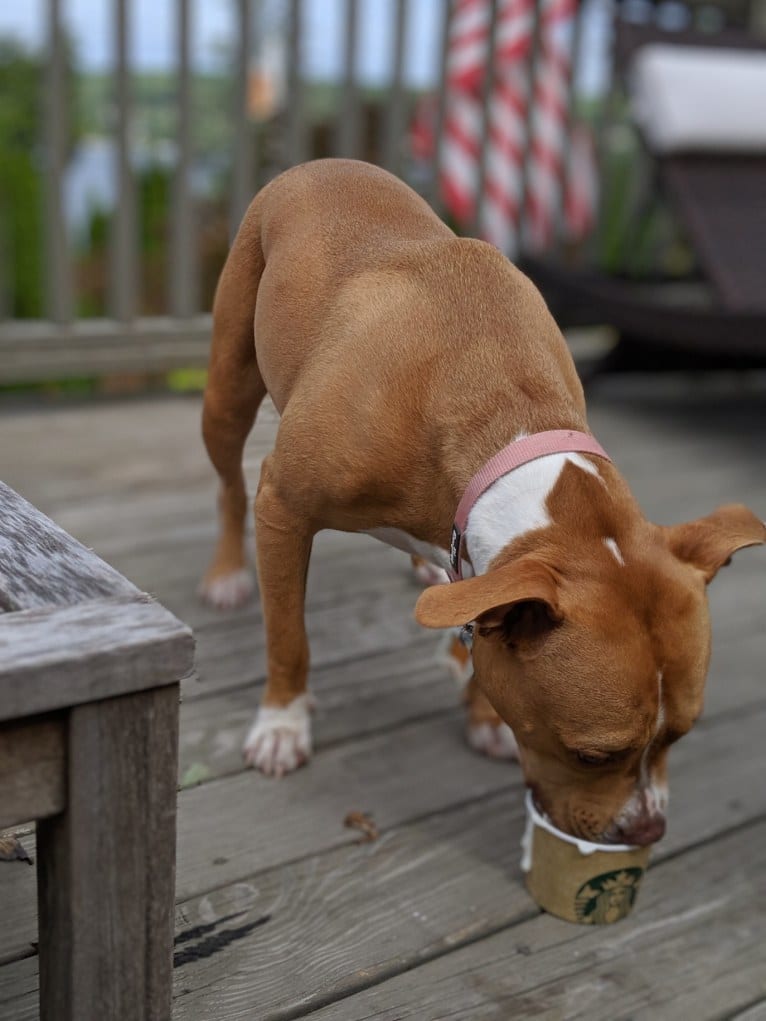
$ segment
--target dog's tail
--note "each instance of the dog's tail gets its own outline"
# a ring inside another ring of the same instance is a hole
[[[254,337],[254,317],[259,284],[265,266],[261,238],[262,191],[253,200],[244,217],[219,279],[213,306],[213,331],[203,412],[203,434],[210,457],[224,484],[243,489],[237,505],[244,499],[244,488],[240,485],[242,451],[260,404],[267,391],[257,364]]]
[[[255,360],[254,334],[254,316],[259,284],[265,265],[261,242],[261,210],[263,203],[263,191],[253,199],[245,214],[220,276],[213,303],[213,337],[210,361],[211,373],[217,368],[216,363],[223,358],[227,363],[234,359],[239,369],[249,367]]]

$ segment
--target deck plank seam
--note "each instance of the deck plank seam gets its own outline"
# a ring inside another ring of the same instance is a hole
[[[395,733],[409,726],[454,716],[458,721],[464,711],[457,702],[455,706],[416,714],[362,733],[356,733],[330,739],[319,746],[317,750],[322,752],[363,742],[371,738]],[[759,713],[766,710],[766,699],[756,701],[735,709],[719,711],[708,719],[702,718],[696,726],[696,730],[703,733],[737,719]],[[249,772],[252,767],[241,767],[216,774],[193,785],[194,788],[225,781]],[[199,700],[182,696],[181,703]],[[329,690],[342,690],[343,685]],[[240,689],[227,689],[227,694]],[[449,811],[449,807],[438,811]],[[213,696],[224,693],[217,691]],[[249,687],[243,684],[242,688]],[[448,677],[445,683],[449,683]]]
[[[217,687],[212,691],[185,693],[184,700],[190,702],[196,702],[231,694],[239,693],[254,686],[261,687],[266,683],[266,675],[256,675],[254,679],[225,687]],[[362,663],[384,654],[388,650],[379,648],[349,655],[348,657],[330,661],[317,665],[315,670],[328,670],[338,667],[346,667],[353,663]],[[406,653],[415,649],[425,641],[421,636],[406,644],[397,645],[395,650]],[[329,692],[339,691],[350,686],[346,685],[336,685],[323,690]],[[444,671],[446,684],[450,684],[450,676],[446,665]],[[437,646],[435,642],[433,662],[438,665],[438,660],[436,656]],[[199,636],[200,629],[193,629],[195,636]],[[311,687],[311,672],[309,678],[309,690]]]
[[[339,996],[328,995],[312,1002],[308,1009],[298,1007],[272,1013],[264,1017],[263,1021],[297,1021],[331,1005],[340,1002],[368,989],[374,988],[393,978],[415,970],[424,965],[494,937],[504,932],[509,932],[543,914],[541,909],[532,909],[510,922],[490,927],[485,931],[456,941],[448,946],[436,948],[431,952],[424,952],[415,960],[401,967],[393,966],[357,986],[345,988]],[[756,827],[766,821],[766,812],[748,821],[728,828],[666,856],[649,868],[661,868],[680,856],[721,840],[739,831]],[[560,975],[523,990],[526,997],[550,984],[592,970],[592,962],[588,961],[568,972],[564,976]],[[580,938],[582,931],[572,927],[573,933],[566,938],[546,946],[546,952],[571,944]],[[733,1021],[744,1012],[764,1001],[758,999],[744,1008],[740,1007],[736,1012],[720,1018],[715,1021]]]
[[[733,1012],[727,1012],[718,1016],[714,1021],[736,1021],[739,1019],[747,1018],[747,1015],[755,1008],[763,1006],[764,1010],[764,1017],[766,1017],[766,997],[759,996],[746,1004],[739,1007]]]

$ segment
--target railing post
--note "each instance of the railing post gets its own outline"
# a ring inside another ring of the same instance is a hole
[[[360,158],[361,118],[359,89],[356,77],[356,67],[358,44],[358,24],[359,0],[345,0],[343,23],[345,27],[344,48],[344,65],[342,91],[337,128],[337,156],[352,158]]]
[[[178,104],[176,173],[174,183],[172,232],[170,256],[171,291],[171,313],[180,318],[187,318],[197,311],[197,289],[193,200],[190,191],[191,135],[191,70],[190,47],[191,28],[190,19],[191,0],[176,0],[177,9],[178,51]]]
[[[303,107],[304,93],[302,79],[301,55],[303,0],[290,0],[288,27],[288,92],[287,99],[286,160],[288,167],[303,162],[305,158],[305,141]]]
[[[402,142],[405,120],[403,81],[404,61],[407,39],[407,28],[408,6],[407,0],[396,0],[396,15],[393,54],[393,70],[385,128],[383,159],[383,165],[393,173],[398,174],[400,167]]]
[[[137,273],[137,236],[135,184],[131,167],[130,134],[132,108],[130,89],[128,11],[129,0],[115,0],[117,122],[116,126],[117,170],[117,200],[111,242],[111,304],[114,317],[123,323],[134,319],[136,311]]]
[[[565,116],[562,128],[561,171],[557,179],[557,184],[552,211],[555,243],[559,248],[563,243],[567,234],[567,198],[571,174],[572,136],[576,120],[576,94],[582,48],[584,9],[587,0],[580,0],[576,3],[573,17],[572,36],[570,51],[569,78],[567,85]]]
[[[434,148],[430,186],[428,197],[432,206],[439,216],[444,213],[440,187],[441,166],[443,157],[443,147],[448,81],[448,70],[450,37],[455,6],[455,0],[444,0],[441,38],[440,39],[440,61]]]
[[[62,198],[62,183],[66,160],[68,118],[66,110],[67,94],[64,38],[62,33],[60,0],[48,0],[48,58],[45,75],[45,137],[44,142],[45,164],[44,182],[45,202],[45,222],[44,227],[46,275],[47,315],[53,322],[61,324],[70,322],[73,314],[72,284]]]
[[[482,91],[482,114],[479,157],[476,178],[476,192],[474,218],[471,232],[476,237],[480,236],[486,195],[487,165],[492,118],[491,119],[495,73],[495,57],[499,8],[499,0],[490,0],[490,17],[487,41],[487,54]]]
[[[527,223],[526,211],[536,114],[537,73],[542,43],[542,2],[537,2],[532,5],[532,16],[531,39],[526,71],[525,104],[525,112],[522,139],[522,157],[518,201],[518,227],[516,233],[516,251],[507,254],[514,256],[523,250]]]
[[[235,89],[235,105],[233,139],[234,150],[230,215],[230,239],[234,237],[254,192],[255,138],[249,115],[249,81],[251,56],[253,51],[253,31],[252,0],[237,0],[238,27],[238,41]]]

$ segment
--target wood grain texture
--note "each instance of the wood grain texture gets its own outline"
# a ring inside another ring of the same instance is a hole
[[[154,600],[140,594],[135,597],[102,599],[62,608],[34,609],[0,616],[0,721],[62,708],[177,681],[191,670],[193,659],[193,639],[190,630]]]
[[[415,621],[413,611],[417,593],[406,583],[402,586],[385,586],[334,604],[318,606],[306,619],[312,667],[318,667],[344,663],[382,651],[415,644],[437,646],[439,639],[434,632],[425,632]],[[204,630],[205,639],[198,649],[197,668],[201,683],[186,683],[183,696],[192,696],[197,692],[209,694],[264,678],[266,669],[265,636],[259,614],[253,614],[254,619],[226,620],[223,616]]]
[[[731,1016],[731,1021],[766,1021],[766,998],[757,1003],[751,1005]]]
[[[312,671],[310,689],[317,702],[312,719],[314,746],[318,750],[339,742],[394,728],[415,720],[449,711],[459,705],[459,691],[443,664],[435,659],[432,643],[428,642],[373,654],[368,657],[320,667]],[[209,778],[241,771],[241,744],[254,716],[262,688],[261,680],[209,697],[184,697],[181,708],[181,772],[194,763],[205,764]]]
[[[766,944],[766,910],[753,911],[753,900],[762,896],[766,854],[766,822],[741,830],[651,869],[641,894],[640,909],[616,927],[577,927],[544,914],[311,1014],[314,1021],[475,1021],[544,1018],[553,1021],[688,1021],[719,1021],[766,992],[763,949]]]
[[[0,482],[0,608],[6,612],[54,606],[66,606],[99,597],[134,596],[138,592],[133,585],[7,486]]]
[[[260,885],[263,870],[278,869],[293,858],[314,860],[317,876],[324,872],[318,860],[325,851],[354,843],[356,835],[342,828],[342,820],[349,809],[370,810],[383,831],[456,806],[459,819],[472,798],[509,792],[512,803],[522,804],[518,767],[489,763],[466,749],[458,716],[421,723],[373,738],[365,738],[319,753],[308,769],[274,785],[248,772],[182,792],[179,799],[179,898],[196,882],[202,914],[211,888],[237,890],[240,883]],[[691,843],[710,838],[729,827],[741,825],[766,810],[766,793],[761,780],[766,771],[766,746],[761,738],[766,726],[766,707],[754,712],[745,709],[740,716],[726,714],[701,724],[673,749],[671,757],[671,804],[668,835],[660,846],[662,853],[677,853]],[[32,869],[20,885],[0,883],[0,902],[6,902],[17,922],[12,932],[0,929],[0,958],[22,952],[34,935]],[[512,865],[516,861],[517,835],[510,830],[501,850]],[[350,760],[366,764],[359,776],[345,777],[342,764]],[[733,770],[720,766],[731,761],[740,746],[749,750]],[[458,901],[458,910],[465,910],[469,900]],[[351,951],[342,943],[336,956]],[[426,744],[434,744],[435,755],[429,756]],[[190,921],[192,925],[204,920],[201,914]]]
[[[224,883],[238,881],[254,871],[355,839],[340,829],[340,821],[350,809],[370,810],[383,829],[519,782],[518,767],[485,759],[469,750],[462,736],[462,714],[456,714],[407,725],[391,734],[383,734],[331,748],[290,779],[290,784],[271,783],[261,776],[245,773],[184,792],[179,813],[179,896],[186,897]],[[727,718],[721,726],[699,726],[672,750],[671,785],[674,801],[681,796],[689,798],[687,821],[701,840],[766,809],[766,758],[762,740],[766,719],[763,709],[741,718]],[[721,769],[742,746],[748,749],[732,769]],[[668,842],[673,838],[678,813],[674,804],[670,814]],[[259,818],[271,821],[267,828],[256,825]],[[684,781],[688,784],[680,796],[677,787]],[[215,859],[225,860],[210,868]]]
[[[12,962],[0,967],[0,1005],[3,1021],[39,1021],[39,969],[37,956],[32,956],[22,960]]]
[[[256,1016],[265,963],[289,962],[288,988],[304,968],[330,1004],[325,1016],[343,1018],[343,993],[382,976],[401,935],[411,976],[418,976],[418,952],[472,921],[470,886],[455,883],[448,898],[438,898],[435,929],[421,919],[422,941],[412,943],[415,921],[412,911],[400,920],[403,929],[375,930],[375,906],[410,891],[413,908],[448,876],[427,866],[406,870],[407,845],[401,847],[403,871],[392,870],[378,888],[364,880],[368,863],[347,868],[346,857],[378,851],[335,844],[355,838],[333,822],[338,809],[371,809],[382,826],[384,843],[402,835],[429,807],[422,788],[434,785],[436,811],[460,818],[460,800],[473,776],[469,758],[462,758],[459,716],[442,721],[451,735],[435,739],[442,755],[415,754],[411,745],[434,738],[424,722],[400,726],[385,702],[386,680],[380,675],[380,698],[364,683],[365,659],[340,657],[328,616],[316,632],[320,658],[317,682],[333,700],[327,734],[340,734],[346,750],[324,746],[310,768],[261,798],[257,778],[239,775],[183,792],[181,846],[198,894],[180,906],[189,916],[178,951],[190,948],[210,955],[182,965],[179,975],[207,966],[210,986],[188,995],[214,1003],[227,996],[228,961],[236,970],[231,999],[248,996]],[[222,623],[196,603],[192,588],[207,559],[215,532],[214,483],[198,435],[199,401],[178,399],[117,402],[3,416],[0,474],[57,521],[198,629],[205,656],[197,706],[189,704],[189,720],[204,732],[195,748],[214,747],[217,713],[229,741],[254,679],[251,638],[235,637],[260,628],[252,607]],[[761,471],[764,439],[763,386],[754,380],[655,378],[612,381],[595,389],[589,403],[589,423],[624,472],[649,516],[664,523],[692,518],[730,500],[744,500],[763,515],[766,504],[766,475]],[[762,664],[766,648],[762,623],[764,550],[739,554],[710,588],[715,634],[706,718],[671,754],[672,798],[667,843],[684,861],[690,841],[742,823],[761,803],[763,776]],[[353,550],[366,542],[358,536],[321,536],[314,565],[315,608],[343,605],[345,583],[355,595],[374,590],[378,568],[362,554],[355,568]],[[14,1016],[36,1017],[23,990],[35,987],[36,961],[22,960],[0,969],[0,1016],[12,1001]],[[633,1012],[668,1003],[679,986],[669,966],[648,964],[656,979],[644,995],[631,991]],[[274,410],[265,405],[248,446],[245,464],[252,491],[261,457],[272,446]],[[9,905],[16,935],[31,938],[31,921],[0,873],[0,903]],[[390,734],[348,741],[344,721],[367,734],[378,710],[396,727]],[[260,923],[259,902],[247,903],[253,887],[276,893],[272,921]],[[701,996],[723,977],[702,958],[698,979]],[[367,712],[357,712],[351,703],[354,663],[359,669]],[[679,891],[684,911],[698,907],[699,889],[690,877]],[[608,955],[614,930],[592,934],[594,955]],[[494,902],[501,904],[514,880],[492,873]],[[327,538],[327,560],[348,557],[348,568],[324,570],[322,541]],[[755,924],[763,897],[753,896],[741,926]],[[368,647],[371,660],[401,648],[389,634],[386,646]],[[686,961],[683,928],[667,959]],[[384,605],[389,614],[403,613],[404,588]],[[731,1013],[758,1009],[758,994],[745,1003],[734,997]],[[479,965],[469,979],[478,990],[486,989],[490,980]],[[567,951],[567,941],[548,950],[550,970]],[[396,699],[407,700],[405,670],[395,676]],[[398,585],[393,565],[379,579],[382,591]],[[293,1010],[305,1014],[298,998],[317,989],[297,985]],[[428,848],[447,860],[446,837]],[[254,909],[225,922],[226,907]],[[345,790],[366,795],[360,804],[345,803]],[[359,925],[360,917],[380,936],[377,945]],[[486,794],[501,798],[507,773]],[[304,924],[318,937],[309,947],[301,937]],[[631,925],[641,921],[649,885]],[[531,998],[535,1016],[546,1016],[538,998]],[[733,983],[740,967],[735,957],[728,962]],[[367,1007],[369,1015],[391,1004],[377,1001]],[[553,1000],[550,1017],[562,1016],[560,1002]],[[631,965],[626,956],[615,965],[615,973]],[[210,924],[214,928],[190,937],[191,930]],[[749,981],[747,955],[743,957],[743,982]],[[335,686],[333,669],[349,679]],[[451,795],[445,783],[453,774],[457,782]],[[242,796],[245,781],[252,780],[254,791]],[[345,899],[343,882],[358,895]],[[484,820],[474,827],[481,844]],[[511,782],[509,805],[517,794]]]
[[[322,1002],[330,988],[334,999],[392,973],[415,967],[420,961],[489,934],[537,912],[524,889],[519,865],[523,796],[517,770],[485,798],[392,829],[386,826],[378,797],[371,791],[366,804],[384,833],[379,844],[343,849],[247,877],[179,905],[177,923],[180,939],[204,922],[216,921],[221,928],[240,928],[267,914],[270,923],[235,940],[227,951],[191,960],[176,974],[177,1014],[186,1021],[208,1016],[246,1019],[248,1006],[257,1000],[265,1018],[278,1018]],[[668,835],[655,851],[654,861],[681,855],[687,848],[766,814],[766,792],[740,800],[741,789],[752,790],[766,770],[766,749],[745,778],[715,769],[715,764],[740,741],[756,742],[766,722],[765,711],[754,722],[723,720],[706,734],[699,731],[673,760],[671,778],[673,798]],[[693,906],[706,887],[691,871],[685,881],[686,906]],[[630,925],[647,921],[641,905]],[[441,766],[452,776],[452,756]],[[285,946],[302,948],[285,957]],[[413,785],[422,778],[413,772]]]
[[[33,819],[42,819],[62,810],[65,804],[66,791],[65,778],[65,719],[60,717],[0,725],[0,827],[9,827]]]
[[[40,1000],[42,1021],[169,1021],[174,887],[178,696],[177,684],[75,708],[69,718],[68,802],[66,812],[38,825],[38,905],[40,921]]]

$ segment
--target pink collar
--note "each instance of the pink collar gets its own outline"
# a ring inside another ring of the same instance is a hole
[[[453,525],[450,549],[450,580],[455,581],[462,579],[462,552],[465,527],[471,510],[478,499],[496,480],[524,464],[553,453],[590,453],[611,461],[608,455],[596,440],[588,434],[570,430],[555,430],[533,434],[512,442],[488,461],[472,479],[468,485],[458,507]]]

